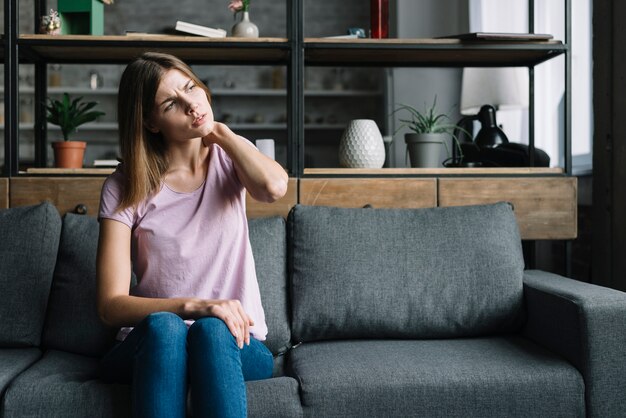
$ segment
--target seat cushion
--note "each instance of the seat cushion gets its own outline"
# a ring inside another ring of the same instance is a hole
[[[291,337],[288,312],[287,269],[287,262],[286,223],[282,217],[249,219],[249,234],[266,321],[268,328],[268,333],[265,345],[275,354],[286,349],[289,345]]]
[[[50,295],[49,306],[44,329],[43,345],[48,348],[93,356],[99,356],[105,353],[115,341],[116,330],[105,326],[99,319],[96,306],[96,259],[99,231],[99,225],[96,218],[68,213],[63,218],[63,223],[56,267]]]
[[[356,209],[297,206],[291,211],[289,219],[289,236],[292,242],[291,270],[292,274],[292,334],[295,341],[350,338],[441,338],[475,336],[517,331],[523,319],[523,260],[519,231],[511,206],[505,203],[492,205],[419,209]]]
[[[129,385],[121,384],[105,384],[97,378],[98,359],[64,352],[51,350],[45,353],[43,358],[14,380],[8,389],[4,401],[4,418],[19,417],[62,417],[66,418],[99,417],[109,417],[114,418],[131,416],[131,394]],[[249,417],[298,417],[303,415],[299,399],[297,382],[288,376],[246,383],[247,390]]]
[[[290,352],[290,360],[294,375],[300,383],[305,416],[316,417],[372,417],[376,416],[401,417],[417,416],[432,417],[581,417],[585,415],[584,384],[580,373],[569,363],[521,337],[409,341],[397,340],[372,340],[305,343]]]
[[[92,417],[131,417],[130,404],[131,400],[129,386],[118,384],[106,384],[97,379],[97,359],[80,355],[51,350],[45,353],[42,359],[16,378],[6,391],[4,399],[4,418],[15,417]]]
[[[38,346],[40,343],[47,303],[55,265],[61,227],[61,221],[58,211],[48,202],[36,206],[20,207],[0,210],[0,274],[0,291],[2,298],[0,305],[0,316],[2,323],[0,330],[0,347],[19,347]]]
[[[42,352],[37,348],[10,349],[0,349],[0,400],[5,390],[12,380],[19,374],[40,358]]]

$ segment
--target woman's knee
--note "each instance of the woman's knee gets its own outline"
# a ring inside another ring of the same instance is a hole
[[[188,335],[188,339],[193,340],[197,338],[201,338],[205,341],[209,341],[218,343],[227,342],[233,342],[234,338],[224,321],[215,317],[206,317],[196,320],[189,329]]]
[[[183,344],[186,341],[187,327],[183,320],[178,315],[168,312],[157,312],[148,315],[142,322],[139,327],[143,327],[144,339],[148,339],[153,344],[176,345],[176,342]]]

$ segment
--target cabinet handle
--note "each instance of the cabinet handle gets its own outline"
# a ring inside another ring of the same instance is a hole
[[[77,205],[76,206],[74,209],[74,213],[77,214],[82,215],[86,215],[88,211],[88,209],[87,205],[81,203]]]

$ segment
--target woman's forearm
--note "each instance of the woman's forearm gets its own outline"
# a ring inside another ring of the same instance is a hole
[[[101,320],[107,325],[112,327],[133,326],[137,325],[140,321],[148,315],[155,312],[171,312],[180,316],[184,319],[188,319],[189,313],[185,311],[191,299],[183,298],[173,298],[169,299],[161,298],[148,298],[126,295],[120,295],[112,298],[99,306],[99,312]]]
[[[283,167],[275,161],[269,158],[250,145],[245,143],[245,139],[235,134],[224,124],[216,123],[216,127],[207,140],[218,144],[230,157],[233,161],[240,180],[254,199],[266,202],[272,202],[284,196],[287,190],[288,176]]]

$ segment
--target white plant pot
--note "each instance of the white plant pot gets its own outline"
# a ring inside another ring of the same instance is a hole
[[[342,167],[351,168],[382,168],[385,160],[385,151],[383,139],[378,127],[375,121],[367,119],[357,119],[349,122],[341,137],[339,148],[339,162]]]

